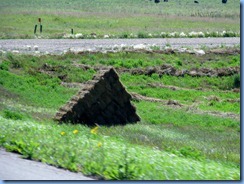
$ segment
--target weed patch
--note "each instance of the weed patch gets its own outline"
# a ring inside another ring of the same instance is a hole
[[[22,113],[9,110],[4,110],[3,112],[3,116],[7,119],[17,120],[21,120],[24,119],[24,115]]]

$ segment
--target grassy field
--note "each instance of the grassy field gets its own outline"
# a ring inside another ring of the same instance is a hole
[[[25,0],[13,1],[15,0],[1,0],[0,5],[0,38],[35,38],[34,31],[34,25],[38,24],[38,18],[42,18],[43,32],[41,36],[45,38],[62,38],[65,34],[69,34],[72,27],[75,33],[81,33],[84,35],[89,35],[92,33],[96,33],[98,37],[103,37],[103,35],[108,35],[111,37],[119,37],[123,38],[128,37],[132,34],[145,37],[158,37],[161,32],[181,32],[188,33],[193,31],[204,32],[210,32],[212,37],[216,32],[229,31],[240,34],[240,1],[236,0],[228,1],[228,4],[222,4],[220,0],[209,1],[207,0],[201,0],[198,5],[192,1],[186,0],[171,0],[167,3],[163,2],[156,4],[152,1],[146,0],[102,0],[95,0],[91,1],[81,0],[45,0],[41,1]],[[37,32],[40,37],[39,28]]]
[[[172,106],[159,102],[132,100],[142,121],[133,125],[91,128],[84,125],[66,124],[58,124],[52,120],[58,109],[78,91],[78,87],[69,88],[62,85],[62,83],[81,83],[91,79],[96,72],[96,68],[107,66],[113,66],[118,70],[144,68],[169,64],[180,69],[202,68],[207,67],[215,69],[240,66],[240,54],[208,54],[201,56],[189,54],[173,54],[120,52],[107,54],[97,53],[83,53],[82,55],[70,53],[60,56],[54,56],[46,55],[42,56],[14,55],[10,53],[0,56],[0,124],[1,128],[0,145],[10,151],[18,152],[26,158],[41,161],[59,167],[65,168],[75,172],[82,172],[87,175],[110,180],[234,180],[240,180],[240,93],[235,91],[240,87],[240,75],[237,74],[223,77],[192,77],[188,76],[178,77],[164,74],[161,78],[156,74],[150,75],[134,75],[128,72],[120,72],[119,75],[122,82],[130,92],[164,101],[173,100],[180,102],[184,106]],[[83,69],[76,66],[80,64],[87,65],[91,69]],[[161,88],[160,85],[177,87],[176,91],[169,88]],[[229,113],[236,117],[224,116]],[[48,65],[51,69],[45,69],[44,65]]]

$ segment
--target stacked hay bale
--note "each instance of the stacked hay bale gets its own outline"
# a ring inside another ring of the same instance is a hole
[[[120,81],[117,73],[112,67],[107,70],[102,70],[91,80],[85,83],[82,88],[64,107],[60,108],[59,112],[56,114],[55,119],[60,122],[68,122],[86,124],[92,126],[96,124],[101,125],[114,125],[118,124],[123,125],[127,123],[135,123],[140,120],[140,117],[136,114],[136,110],[130,101],[132,97],[126,90]]]

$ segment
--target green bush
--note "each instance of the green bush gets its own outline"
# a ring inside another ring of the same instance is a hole
[[[138,38],[148,38],[148,35],[146,33],[140,32],[138,34]]]
[[[11,53],[7,53],[6,58],[7,56],[7,58],[10,62],[11,63],[11,67],[16,68],[21,68],[23,65],[21,61],[22,60],[20,60]]]
[[[240,74],[238,74],[234,76],[234,80],[233,85],[234,88],[239,88],[240,86]]]
[[[7,119],[18,120],[22,120],[24,117],[25,116],[21,113],[14,111],[8,110],[4,110],[3,113],[5,118]]]
[[[182,147],[180,149],[176,149],[171,147],[166,148],[165,150],[167,151],[175,154],[182,157],[190,158],[198,160],[201,160],[205,158],[202,152],[198,150],[197,149],[190,146],[186,146]]]
[[[182,66],[182,61],[178,60],[177,59],[177,64],[178,66]]]
[[[10,63],[6,61],[2,61],[4,62],[0,63],[0,70],[3,70],[8,71],[9,69],[9,65]]]
[[[109,174],[111,178],[111,179],[116,180],[131,180],[136,179],[140,171],[139,170],[136,166],[136,162],[135,159],[130,158],[128,154],[128,150],[126,147],[123,151],[123,156],[125,157],[120,159],[122,160],[118,163],[117,167],[118,168],[111,171],[113,172],[107,174]]]
[[[128,38],[129,36],[129,34],[127,33],[121,33],[123,34],[119,35],[119,38]]]
[[[179,151],[181,155],[185,156],[183,157],[193,158],[199,160],[203,158],[204,158],[204,157],[201,152],[201,151],[198,150],[194,148],[190,147],[182,147]]]

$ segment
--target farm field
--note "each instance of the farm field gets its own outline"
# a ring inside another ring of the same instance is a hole
[[[45,0],[41,1],[25,0],[13,1],[15,0],[1,0],[0,5],[0,39],[23,38],[59,38],[70,37],[71,29],[73,29],[75,34],[80,33],[78,38],[94,38],[94,34],[98,38],[104,38],[105,34],[107,38],[129,38],[166,37],[179,37],[182,32],[181,36],[184,37],[190,33],[195,32],[200,32],[199,36],[203,37],[202,32],[206,37],[229,36],[240,36],[240,1],[236,0],[232,0],[225,4],[221,4],[221,0],[199,0],[198,5],[194,1],[186,0],[169,0],[169,2],[161,2],[156,5],[153,1],[145,0],[102,0],[95,0],[91,1],[81,0]],[[42,18],[43,31],[40,35],[38,26],[37,35],[34,35],[34,25],[39,25],[38,18]]]
[[[76,54],[70,52],[63,55],[46,55],[38,56],[7,53],[0,55],[0,146],[12,151],[22,154],[24,158],[36,160],[76,172],[81,172],[88,176],[92,176],[98,179],[115,180],[240,180],[240,48],[222,48],[221,54],[207,52],[202,56],[186,53],[166,53],[155,50],[151,52],[141,51],[97,53],[83,52]],[[79,89],[79,84],[90,80],[99,69],[114,66],[117,71],[121,81],[133,98],[132,102],[136,107],[142,120],[136,124],[130,124],[123,126],[107,126],[91,127],[75,124],[59,124],[52,120],[55,114]],[[177,75],[173,73],[160,73],[164,67],[177,71],[193,71],[202,72],[211,70],[210,75]]]

